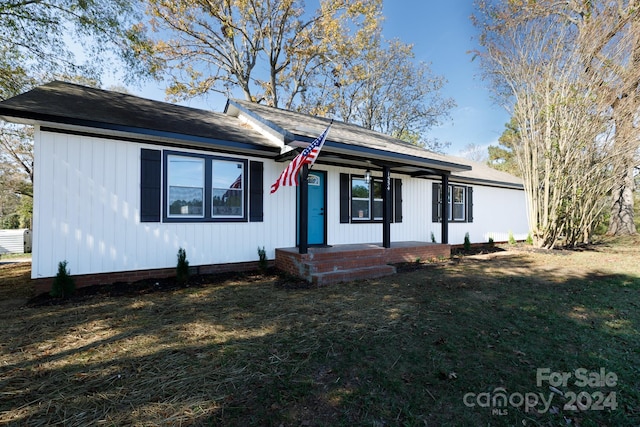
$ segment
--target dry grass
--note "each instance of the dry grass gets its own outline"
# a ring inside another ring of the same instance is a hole
[[[640,288],[639,243],[638,239],[599,245],[586,251],[542,253],[514,251],[464,258],[454,263],[432,266],[380,280],[357,282],[320,289],[286,289],[279,285],[277,277],[241,277],[213,285],[152,294],[111,298],[103,296],[87,297],[59,305],[36,307],[24,306],[29,290],[26,265],[0,266],[0,424],[37,425],[443,425],[579,425],[640,425]],[[594,371],[602,367],[619,375],[617,410],[572,412],[559,407],[552,413],[527,412],[511,407],[507,416],[492,415],[490,409],[464,406],[463,395],[503,387],[512,392],[538,391],[534,375],[539,366],[570,372],[582,366]]]

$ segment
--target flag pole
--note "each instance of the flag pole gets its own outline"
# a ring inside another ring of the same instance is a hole
[[[307,164],[304,165],[302,170],[301,171],[301,178],[304,183],[308,179],[308,175],[312,167],[314,166],[315,162],[309,165]],[[327,128],[331,127],[335,119],[331,119],[330,123]]]
[[[310,165],[306,163],[302,166],[301,172],[300,193],[300,204],[299,235],[299,243],[298,248],[299,254],[308,254],[308,176],[311,168],[315,162]],[[332,118],[328,128],[334,123]]]

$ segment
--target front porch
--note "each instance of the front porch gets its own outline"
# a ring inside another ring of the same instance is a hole
[[[350,244],[325,247],[309,247],[307,253],[300,255],[298,247],[276,249],[275,258],[276,267],[291,274],[305,279],[311,283],[321,286],[354,280],[375,278],[394,274],[396,270],[393,264],[408,262],[423,261],[442,258],[450,258],[451,245],[411,241],[404,242],[392,242],[389,248],[385,248],[382,244]]]

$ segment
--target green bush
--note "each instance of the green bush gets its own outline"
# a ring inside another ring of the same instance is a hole
[[[493,237],[489,237],[488,240],[488,244],[491,248],[492,247],[495,245]]]
[[[529,245],[533,245],[533,238],[531,232],[529,232],[526,239],[526,243]]]
[[[431,232],[430,237],[431,237],[431,241],[432,243],[436,243],[436,241],[435,236],[433,232]]]
[[[186,251],[182,248],[179,248],[177,258],[177,263],[176,272],[177,280],[180,284],[186,282],[189,277],[189,263],[187,259]]]
[[[465,233],[464,242],[464,250],[467,252],[469,252],[471,248],[471,246],[470,237],[468,232]]]
[[[268,262],[265,249],[264,246],[262,248],[258,247],[259,265],[260,270],[265,271],[268,267]]]
[[[73,279],[70,275],[70,272],[67,267],[67,260],[59,262],[58,267],[58,271],[56,276],[53,281],[52,286],[50,293],[51,296],[57,298],[66,298],[72,295],[75,291],[75,283]]]
[[[508,243],[512,245],[514,245],[518,242],[515,239],[513,234],[512,231],[509,231],[508,238]]]

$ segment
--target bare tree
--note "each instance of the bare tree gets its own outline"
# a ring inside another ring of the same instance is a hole
[[[319,9],[313,13],[306,13],[301,0],[193,0],[178,2],[148,0],[148,13],[151,17],[151,26],[157,36],[139,42],[138,55],[152,66],[159,75],[166,72],[170,75],[171,83],[167,93],[174,99],[190,98],[214,91],[229,95],[233,88],[240,88],[246,100],[290,108],[296,96],[305,91],[319,66],[331,60],[331,56],[348,54],[357,50],[378,27],[381,0],[365,2],[350,0],[321,0]]]
[[[329,64],[331,68],[324,72],[324,82],[307,90],[298,109],[304,112],[330,114],[343,121],[360,125],[435,151],[442,151],[449,143],[428,138],[427,131],[450,117],[449,112],[455,105],[454,99],[441,96],[441,90],[446,82],[445,78],[433,73],[429,65],[423,62],[416,62],[412,46],[405,44],[398,40],[387,41],[378,33],[357,52],[351,52],[347,55],[336,55]]]
[[[633,170],[640,162],[637,154],[639,143],[637,124],[637,115],[640,108],[639,88],[640,78],[640,4],[635,0],[591,1],[571,1],[540,0],[535,2],[499,2],[497,7],[484,1],[478,1],[479,8],[485,11],[492,10],[497,12],[496,16],[503,21],[524,22],[551,17],[556,25],[566,29],[568,40],[564,44],[569,51],[575,52],[582,67],[577,73],[593,83],[592,91],[597,93],[600,105],[605,106],[612,121],[612,130],[615,136],[616,154],[612,159],[611,167],[616,180],[611,192],[609,234],[635,234],[633,193],[634,189]]]
[[[489,160],[489,154],[487,148],[474,143],[470,143],[466,145],[461,154],[462,157],[475,162],[483,163],[487,163]]]
[[[565,244],[572,245],[588,241],[604,206],[603,201],[612,188],[610,165],[615,162],[618,155],[609,114],[609,106],[599,89],[600,79],[596,74],[585,74],[582,52],[575,42],[571,29],[556,15],[512,19],[511,10],[495,10],[483,21],[482,60],[488,77],[493,78],[495,91],[503,96],[513,115],[513,120],[519,132],[519,139],[512,149],[522,175],[528,200],[529,220],[534,237],[539,246],[551,248],[562,239]]]

